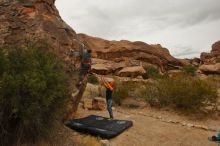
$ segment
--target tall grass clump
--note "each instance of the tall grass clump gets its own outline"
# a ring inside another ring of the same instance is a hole
[[[96,76],[92,74],[88,76],[88,82],[92,84],[96,84],[95,85],[99,84],[99,80],[98,80],[97,76]]]
[[[144,67],[144,68],[146,72],[143,77],[144,79],[151,78],[157,78],[159,75],[159,69],[155,67]]]
[[[156,84],[145,86],[144,90],[142,88],[142,93],[148,103],[152,106],[157,106],[161,107],[168,106],[174,107],[183,111],[188,112],[194,113],[205,112],[205,107],[212,105],[214,109],[218,96],[217,92],[217,88],[215,84],[206,80],[201,80],[198,78],[189,76],[185,76],[181,75],[182,76],[167,77],[157,80]]]
[[[182,70],[183,70],[184,73],[194,76],[196,73],[197,69],[198,68],[194,66],[190,64],[191,65],[187,65],[183,66]]]
[[[3,146],[18,144],[25,142],[32,143],[53,132],[55,120],[56,121],[62,118],[61,114],[69,97],[69,87],[68,78],[63,70],[63,65],[56,55],[52,53],[43,51],[47,48],[25,48],[7,49],[1,48],[0,51],[0,145]]]

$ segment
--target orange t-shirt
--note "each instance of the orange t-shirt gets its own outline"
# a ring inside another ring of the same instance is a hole
[[[108,89],[113,90],[113,85],[114,85],[113,81],[106,81],[106,80],[102,78],[102,80],[104,84],[104,86]]]

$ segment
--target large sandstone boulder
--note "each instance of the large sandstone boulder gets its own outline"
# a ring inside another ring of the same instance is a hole
[[[74,30],[62,20],[54,4],[55,0],[0,0],[0,47],[22,47],[39,46],[43,44],[47,44],[49,46],[44,48],[56,53],[62,58],[65,63],[66,71],[70,73],[73,85],[72,88],[74,93],[77,90],[74,85],[78,82],[79,58],[73,54],[77,54],[80,49],[80,44],[76,34]],[[76,96],[74,96],[73,103],[71,104],[73,114],[76,110],[79,102],[83,92],[83,86],[80,92],[76,92],[79,94],[72,94]]]
[[[92,66],[92,72],[100,75],[106,75],[111,74],[116,75],[118,72],[119,71],[124,68],[128,66],[132,66],[138,63],[135,63],[135,62],[131,60],[127,61],[115,62],[110,60],[106,60],[94,58],[92,60],[93,65]]]
[[[216,57],[220,56],[220,41],[217,42],[212,45],[212,47],[211,54]]]
[[[201,65],[199,68],[200,71],[205,74],[220,74],[220,63],[215,63],[217,64],[207,65]]]
[[[104,98],[100,97],[95,97],[93,100],[92,104],[93,106],[93,110],[105,110],[106,108],[106,100]]]
[[[169,51],[165,48],[164,48],[160,45],[150,45],[143,42],[132,42],[124,40],[118,41],[110,41],[95,37],[93,37],[83,34],[78,34],[79,37],[81,41],[85,43],[87,47],[93,50],[93,57],[106,60],[110,60],[116,62],[127,62],[133,60],[132,64],[135,62],[140,64],[135,65],[139,65],[146,62],[154,65],[161,69],[161,71],[165,71],[167,70],[174,69],[181,64],[177,59],[170,55]],[[131,66],[135,66],[133,65],[128,65]]]
[[[112,72],[112,68],[111,67],[106,65],[107,64],[95,64],[94,66],[93,64],[91,71],[92,69],[92,72],[97,74],[104,75],[110,74]]]
[[[142,66],[136,66],[132,67],[126,67],[119,71],[118,74],[119,76],[124,77],[133,77],[142,76],[145,72],[146,74],[146,72]]]
[[[212,59],[213,57],[211,53],[202,52],[204,53],[201,53],[200,57],[203,62],[206,63],[211,63],[214,61]]]
[[[203,63],[206,64],[211,64],[220,63],[220,41],[217,42],[212,45],[212,49],[210,53],[204,53],[206,52],[201,53],[201,56],[200,57]]]
[[[187,66],[191,64],[190,60],[188,59],[178,59],[182,65],[183,66]]]
[[[100,97],[97,97],[93,98],[87,98],[83,100],[83,108],[89,110],[105,110],[106,108],[106,100],[104,98]]]

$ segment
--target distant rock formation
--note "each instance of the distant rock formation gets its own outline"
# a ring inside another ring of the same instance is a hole
[[[200,57],[203,63],[206,64],[211,64],[220,63],[220,41],[217,42],[212,45],[212,48],[210,53],[204,53],[206,52],[201,53],[201,56]]]
[[[207,74],[220,74],[220,41],[217,42],[212,45],[212,49],[210,53],[204,53],[206,52],[201,53],[201,56],[200,57],[203,65],[200,66],[199,69],[202,73]]]
[[[55,0],[0,0],[0,47],[26,47],[34,45],[39,45],[45,43],[49,44],[47,50],[51,50],[56,53],[65,61],[66,67],[66,71],[70,73],[72,79],[71,83],[73,83],[73,91],[76,91],[75,85],[78,80],[78,74],[80,59],[74,56],[74,52],[78,52],[80,48],[80,44],[77,38],[75,31],[62,20],[54,4]],[[74,110],[76,110],[78,103],[73,103]],[[82,98],[79,95],[74,98]]]
[[[89,48],[94,51],[93,52],[93,57],[97,59],[101,59],[103,63],[96,63],[99,65],[94,65],[93,69],[98,73],[100,68],[100,73],[102,72],[105,74],[109,72],[113,72],[114,73],[121,69],[125,67],[138,66],[152,66],[158,68],[161,72],[165,72],[165,71],[179,68],[181,64],[179,60],[170,55],[168,49],[164,48],[160,45],[149,45],[143,42],[138,41],[134,42],[126,41],[128,40],[114,41],[110,41],[95,37],[92,37],[85,34],[78,34],[79,39]]]

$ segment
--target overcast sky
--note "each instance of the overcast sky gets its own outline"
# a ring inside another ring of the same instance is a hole
[[[124,39],[134,41],[143,41],[149,44],[160,44],[169,49],[172,55],[179,58],[191,57],[199,57],[200,53],[204,51],[210,51],[212,44],[220,39],[220,0],[56,0],[56,5],[63,19],[78,33],[83,33],[111,40],[119,40]]]

